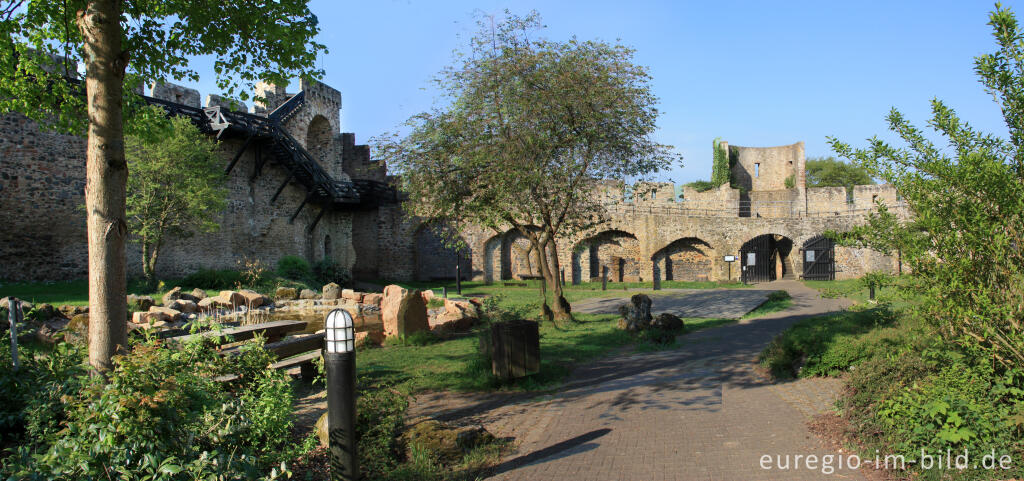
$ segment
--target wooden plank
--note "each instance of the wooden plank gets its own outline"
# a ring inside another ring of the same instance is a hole
[[[275,370],[286,369],[297,366],[311,366],[313,361],[321,357],[322,353],[320,349],[298,356],[273,363],[270,368]],[[230,382],[238,379],[238,375],[232,374],[219,376],[214,381],[221,382]],[[304,373],[303,377],[310,378],[309,369],[304,369]]]
[[[309,351],[322,349],[323,345],[324,333],[319,333],[315,334],[303,334],[289,337],[279,341],[265,343],[264,349],[272,353],[279,359],[285,358],[308,352]],[[223,353],[229,355],[239,355],[239,348],[231,348]]]
[[[247,325],[230,328],[219,331],[209,331],[201,333],[169,338],[169,341],[182,343],[187,342],[197,337],[211,338],[215,338],[219,336],[225,336],[230,337],[230,340],[223,340],[222,343],[231,342],[238,342],[254,338],[257,334],[261,334],[266,337],[278,337],[290,332],[304,330],[308,323],[304,321],[283,320],[251,325]]]

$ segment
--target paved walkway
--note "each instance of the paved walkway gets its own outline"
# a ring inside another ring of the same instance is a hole
[[[652,313],[656,315],[667,311],[682,318],[717,318],[738,319],[763,303],[774,289],[752,288],[746,289],[669,289],[657,291],[643,290],[652,300]],[[617,314],[619,306],[624,305],[635,292],[625,292],[620,296],[605,298],[591,298],[578,301],[573,304],[573,312],[584,313],[606,313]]]
[[[522,400],[521,395],[509,394],[507,398],[481,397],[479,405],[453,405],[440,393],[417,398],[417,410],[443,418],[457,418],[482,424],[497,435],[514,437],[519,448],[498,467],[493,480],[659,480],[864,479],[858,471],[838,470],[830,476],[824,475],[819,461],[815,469],[761,469],[762,455],[833,455],[805,427],[810,416],[829,410],[841,385],[834,379],[808,379],[785,383],[771,383],[756,373],[756,357],[776,334],[801,318],[839,310],[847,306],[843,300],[821,299],[817,292],[791,280],[763,286],[769,290],[786,289],[795,298],[791,309],[761,318],[687,335],[680,349],[607,358],[576,369],[567,384],[555,394],[539,399]]]

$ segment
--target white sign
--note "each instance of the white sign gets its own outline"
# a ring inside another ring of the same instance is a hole
[[[736,256],[732,255],[725,255],[724,257],[724,261],[727,262],[732,262],[736,261]]]
[[[756,265],[756,253],[752,252],[751,252],[747,254],[747,262],[746,264],[750,266]]]
[[[813,250],[808,250],[806,251],[805,252],[805,262],[814,262],[815,260],[815,251]]]

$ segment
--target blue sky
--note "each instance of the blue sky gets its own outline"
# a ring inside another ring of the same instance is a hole
[[[859,145],[876,133],[887,139],[884,115],[895,105],[922,128],[929,115],[929,101],[936,97],[946,101],[977,128],[1006,135],[998,107],[978,83],[973,70],[973,56],[996,50],[986,18],[994,4],[978,1],[739,2],[459,1],[384,0],[359,2],[311,1],[311,8],[322,24],[320,39],[331,51],[320,60],[326,83],[343,92],[342,131],[355,132],[359,143],[396,128],[411,115],[429,109],[437,98],[429,80],[451,61],[452,54],[475,30],[473,11],[499,14],[506,8],[520,14],[536,8],[547,27],[544,37],[617,40],[636,49],[635,61],[650,68],[654,93],[661,99],[658,141],[673,145],[684,157],[684,167],[658,176],[660,180],[683,182],[709,177],[712,139],[719,136],[734,145],[769,146],[805,141],[807,156],[829,155],[828,135]],[[213,92],[212,75],[197,86],[203,94]],[[1022,14],[1024,0],[1004,3]]]

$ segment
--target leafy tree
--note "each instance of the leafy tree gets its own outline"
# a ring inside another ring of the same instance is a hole
[[[411,132],[404,139],[379,141],[382,154],[401,172],[402,188],[409,193],[408,213],[430,220],[446,220],[460,230],[470,223],[500,232],[513,227],[529,240],[545,282],[541,287],[542,307],[547,317],[569,318],[570,306],[562,295],[555,240],[598,225],[605,216],[604,199],[594,193],[594,180],[640,178],[666,167],[674,160],[667,147],[651,140],[657,118],[656,97],[651,93],[647,68],[633,64],[633,50],[619,44],[573,39],[562,43],[530,35],[541,27],[537,12],[521,17],[507,13],[503,22],[484,19],[467,52],[435,79],[446,95],[448,105],[410,118]],[[554,312],[549,309],[544,284],[554,291]]]
[[[925,300],[921,308],[923,318],[934,321],[946,338],[959,344],[969,353],[979,354],[1010,369],[1018,369],[1024,362],[1024,241],[1024,88],[1024,34],[1012,12],[998,4],[989,21],[1000,49],[975,58],[975,70],[984,86],[1001,107],[1010,135],[1009,140],[974,130],[941,100],[933,100],[929,126],[948,141],[949,149],[939,148],[894,108],[887,117],[891,128],[907,145],[899,148],[873,137],[866,148],[857,149],[835,139],[829,139],[836,153],[897,187],[912,215],[910,221],[902,221],[892,212],[884,208],[869,218],[868,224],[845,235],[843,243],[876,247],[888,251],[898,247],[916,275],[928,281],[920,283]]]
[[[90,309],[89,346],[91,366],[100,371],[110,370],[112,354],[126,345],[125,262],[127,166],[124,145],[125,126],[140,128],[149,124],[148,109],[136,109],[139,98],[124,87],[171,78],[196,80],[199,74],[188,67],[188,57],[213,54],[218,86],[231,96],[239,86],[261,79],[281,83],[310,69],[324,46],[311,41],[319,30],[316,17],[308,10],[305,0],[283,0],[271,2],[196,2],[117,0],[0,0],[0,32],[10,41],[0,42],[0,112],[19,111],[45,125],[87,136],[86,170],[87,174],[86,201],[89,261]],[[76,74],[79,61],[84,65],[85,84],[71,83],[66,77]],[[237,94],[246,100],[245,89]]]
[[[808,158],[805,165],[806,187],[846,187],[849,198],[852,198],[852,187],[858,185],[871,185],[875,183],[870,172],[862,166],[841,161],[831,156],[827,157]]]
[[[186,118],[173,118],[167,135],[157,140],[136,136],[127,136],[126,151],[129,174],[127,182],[127,214],[129,232],[136,236],[142,248],[142,263],[144,276],[151,285],[155,285],[157,259],[168,234],[186,238],[197,231],[212,232],[219,228],[215,216],[225,208],[227,191],[221,158],[216,154],[216,143],[203,133]]]
[[[713,141],[713,161],[711,178],[711,182],[715,188],[731,181],[731,168],[728,155],[722,145],[721,137],[716,137]]]
[[[705,192],[713,189],[717,187],[716,183],[703,180],[697,180],[685,184],[686,187],[690,187],[699,192]]]

